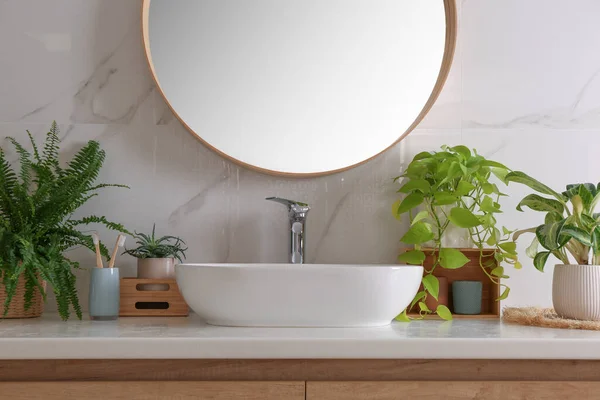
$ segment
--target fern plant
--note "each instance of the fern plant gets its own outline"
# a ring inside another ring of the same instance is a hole
[[[185,251],[187,251],[187,247],[184,248],[185,242],[180,238],[172,236],[163,236],[159,238],[155,238],[155,225],[154,223],[151,235],[136,232],[133,236],[136,240],[138,247],[134,249],[127,249],[121,254],[127,254],[139,259],[150,258],[176,258],[180,263],[185,257]]]
[[[81,225],[97,223],[115,231],[128,232],[121,224],[110,222],[103,216],[90,216],[80,219],[72,219],[73,213],[91,198],[96,196],[99,189],[110,186],[127,187],[123,185],[95,184],[106,155],[97,141],[90,141],[62,168],[59,162],[59,129],[54,121],[44,141],[43,149],[39,149],[31,134],[27,131],[32,150],[28,150],[13,138],[5,138],[14,146],[19,158],[20,167],[16,172],[6,157],[4,150],[0,148],[0,283],[5,287],[4,316],[16,292],[18,279],[25,279],[25,310],[30,308],[37,287],[45,301],[46,293],[41,282],[46,281],[51,284],[56,298],[59,314],[63,320],[68,319],[72,309],[80,320],[82,313],[75,286],[76,280],[73,269],[79,269],[79,264],[63,255],[66,250],[75,246],[82,246],[94,250],[93,238],[77,229]],[[101,253],[109,259],[109,251],[101,245]]]

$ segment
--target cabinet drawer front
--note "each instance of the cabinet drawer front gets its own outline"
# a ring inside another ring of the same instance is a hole
[[[422,381],[416,382],[307,382],[306,392],[308,400],[407,400],[411,399],[426,400],[461,400],[465,399],[480,400],[524,400],[528,399],[543,400],[550,399],[573,400],[596,399],[600,398],[600,382],[534,382],[496,381],[492,382],[480,381],[462,381],[458,382]]]
[[[206,400],[305,400],[305,382],[196,382],[180,381],[158,382],[142,381],[130,382],[0,382],[0,399],[54,400],[75,399],[98,400],[145,400],[149,399]]]

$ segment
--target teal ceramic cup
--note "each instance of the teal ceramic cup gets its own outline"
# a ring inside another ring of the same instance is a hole
[[[478,281],[455,281],[452,283],[453,301],[453,310],[455,314],[472,315],[481,314],[482,302],[482,282]]]
[[[113,320],[119,317],[120,296],[119,268],[92,268],[91,275],[89,293],[89,312],[91,320]]]

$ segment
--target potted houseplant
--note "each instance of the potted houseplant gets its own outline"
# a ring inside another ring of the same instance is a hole
[[[185,252],[187,249],[183,240],[177,237],[171,236],[163,236],[158,239],[155,235],[155,224],[150,234],[139,233],[135,232],[133,236],[136,240],[138,247],[131,249],[126,249],[123,254],[127,254],[137,258],[137,277],[147,279],[174,279],[175,275],[174,270],[175,258],[180,262],[185,258]],[[160,289],[149,285],[145,285],[145,289],[152,290]]]
[[[28,150],[11,137],[7,138],[15,148],[19,158],[20,168],[16,172],[7,159],[4,151],[0,148],[0,302],[3,306],[3,316],[12,318],[41,316],[43,302],[46,298],[45,283],[50,283],[55,294],[59,313],[62,319],[68,319],[71,308],[81,320],[82,314],[75,285],[76,279],[72,270],[80,267],[78,263],[67,258],[62,252],[74,246],[85,246],[93,251],[95,248],[92,237],[79,231],[78,226],[94,223],[102,224],[110,229],[127,232],[122,225],[110,222],[103,216],[91,216],[74,220],[71,215],[89,199],[97,195],[99,189],[109,186],[121,186],[95,183],[105,158],[105,153],[96,141],[89,141],[64,167],[59,164],[59,132],[56,122],[53,122],[42,149],[38,148],[31,134],[27,131],[32,149]],[[103,245],[100,250],[105,257],[110,257],[107,250]]]
[[[459,249],[447,246],[443,241],[450,229],[463,229],[479,252],[479,264],[491,282],[501,285],[503,289],[498,301],[508,297],[509,287],[499,282],[499,278],[508,278],[504,271],[504,265],[521,268],[517,258],[516,245],[511,238],[512,231],[499,225],[495,216],[501,212],[500,197],[505,196],[494,181],[503,182],[510,170],[503,164],[487,159],[464,146],[443,146],[440,152],[421,152],[415,156],[402,175],[395,177],[395,181],[403,180],[398,192],[406,196],[393,204],[393,213],[399,220],[404,213],[409,216],[410,228],[399,241],[414,248],[399,255],[398,260],[410,264],[422,265],[426,258],[425,247],[429,242],[435,254],[433,266],[425,271],[422,282],[423,290],[418,292],[409,308],[418,305],[421,316],[434,312],[444,319],[451,319],[452,315],[446,306],[440,304],[435,311],[426,306],[427,297],[432,296],[437,300],[439,291],[439,280],[434,274],[435,268],[457,269],[463,267],[469,260]],[[407,320],[407,309],[397,319]],[[485,256],[494,250],[494,259]]]
[[[516,171],[508,174],[506,178],[508,182],[516,182],[526,185],[538,193],[526,196],[517,206],[517,210],[523,211],[523,207],[545,213],[544,223],[538,226],[514,232],[514,240],[518,239],[523,233],[533,233],[535,237],[527,249],[527,255],[533,258],[534,267],[542,272],[551,254],[561,262],[554,267],[552,298],[555,311],[562,317],[584,320],[600,320],[600,213],[594,212],[600,200],[600,183],[596,185],[589,183],[567,185],[566,191],[559,193],[522,172]]]

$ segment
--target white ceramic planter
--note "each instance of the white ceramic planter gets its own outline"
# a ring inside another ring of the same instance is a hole
[[[555,310],[559,316],[581,320],[600,320],[600,266],[596,265],[556,265],[554,270],[553,281],[553,304]]]
[[[138,259],[137,272],[137,278],[144,279],[175,279],[174,258],[146,258],[144,259]],[[168,290],[168,285],[166,284],[145,284],[138,290],[147,291]]]

